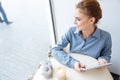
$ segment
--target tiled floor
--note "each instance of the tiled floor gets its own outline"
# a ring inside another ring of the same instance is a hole
[[[8,15],[9,19],[13,21],[13,24],[12,24],[8,26],[4,23],[0,24],[0,80],[27,80],[30,75],[30,74],[34,73],[37,68],[40,61],[43,60],[47,59],[47,52],[49,48],[50,44],[50,38],[48,25],[47,20],[48,22],[45,12],[46,12],[44,3],[45,3],[46,0],[5,0],[4,3],[4,8],[6,8],[6,11]],[[7,6],[9,5],[10,7]]]

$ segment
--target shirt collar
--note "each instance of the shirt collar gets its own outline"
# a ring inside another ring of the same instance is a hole
[[[95,32],[90,36],[93,36],[97,38],[100,38],[100,29],[96,27],[96,28]],[[81,35],[78,29],[76,28],[75,32],[73,33],[80,35]]]
[[[96,26],[96,29],[94,33],[92,34],[94,35],[90,35],[95,37],[97,38],[100,38],[100,31]]]

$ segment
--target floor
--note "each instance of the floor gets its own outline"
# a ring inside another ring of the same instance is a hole
[[[38,66],[41,61],[47,59],[47,54],[50,44],[50,38],[48,24],[46,14],[45,6],[45,1],[48,1],[46,0],[8,0],[4,0],[3,3],[4,8],[10,21],[14,21],[13,22],[11,25],[7,25],[4,23],[0,23],[0,80],[27,80],[29,76],[35,72]]]

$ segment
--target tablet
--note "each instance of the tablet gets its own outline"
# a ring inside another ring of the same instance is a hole
[[[89,70],[99,68],[111,65],[113,63],[107,63],[103,65],[94,65],[88,66],[85,68],[79,68],[82,70]]]

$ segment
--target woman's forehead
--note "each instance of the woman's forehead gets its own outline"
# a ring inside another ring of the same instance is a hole
[[[75,12],[75,16],[80,17],[84,16],[85,18],[85,16],[88,17],[86,10],[84,10],[77,8]]]

